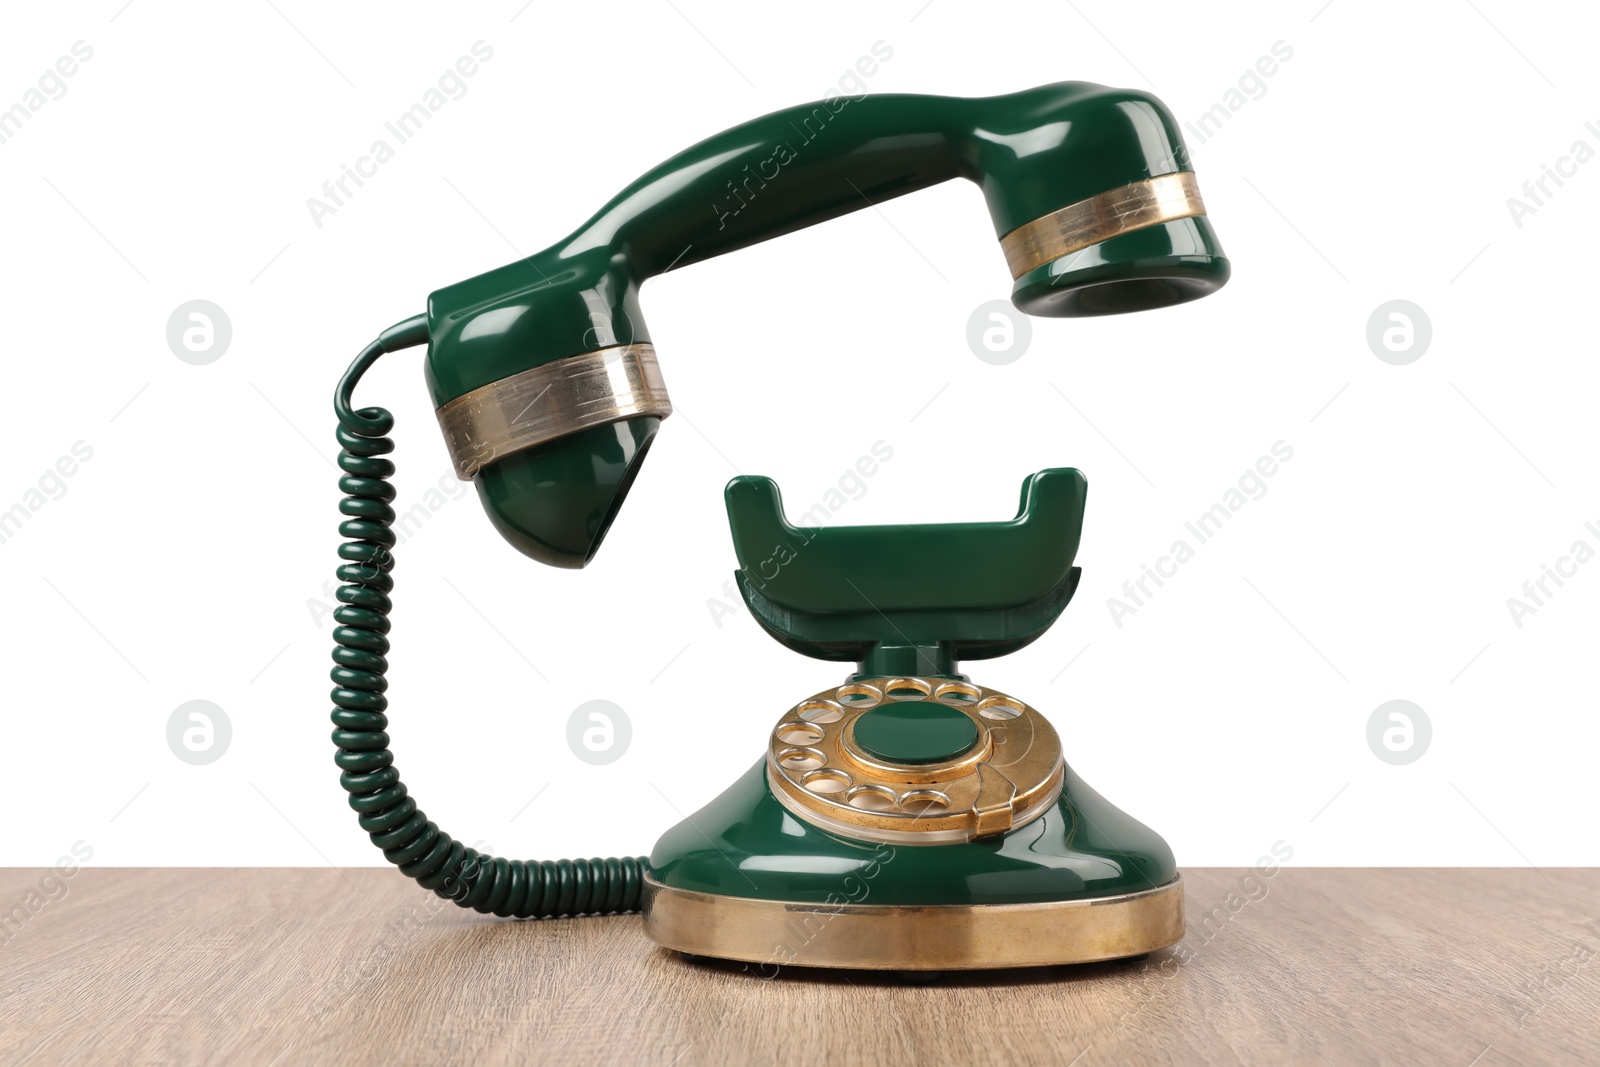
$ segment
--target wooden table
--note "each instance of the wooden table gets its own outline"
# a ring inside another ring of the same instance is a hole
[[[862,972],[789,971],[770,979],[724,963],[690,963],[645,941],[635,916],[519,923],[462,914],[388,869],[83,869],[69,880],[46,882],[44,871],[0,870],[0,910],[20,903],[26,917],[0,915],[0,1063],[129,1065],[181,1063],[540,1064],[544,1063],[872,1065],[1258,1063],[1406,1064],[1600,1064],[1600,870],[1284,869],[1268,881],[1226,868],[1186,871],[1190,935],[1182,945],[1137,962],[1032,971],[970,972],[919,985]]]

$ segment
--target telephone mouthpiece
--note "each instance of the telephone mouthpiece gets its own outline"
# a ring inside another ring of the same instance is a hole
[[[543,563],[564,568],[582,568],[594,557],[631,487],[660,424],[660,417],[641,416],[586,429],[543,445],[509,455],[480,469],[473,478],[478,494],[493,525],[507,541],[523,553]]]
[[[636,342],[546,361],[483,385],[440,406],[436,411],[458,477],[472,480],[495,528],[517,549],[538,561],[565,568],[582,568],[593,558],[628,492],[661,422],[672,410],[652,344]]]

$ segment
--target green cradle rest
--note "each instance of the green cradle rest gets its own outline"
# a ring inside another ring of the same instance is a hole
[[[749,610],[763,628],[784,646],[817,659],[858,662],[858,677],[909,674],[957,678],[956,661],[1006,655],[1034,641],[1056,620],[1075,592],[1081,572],[1073,563],[1080,539],[1087,484],[1079,470],[1053,467],[1024,478],[1017,516],[1009,521],[841,527],[795,526],[785,518],[778,486],[768,477],[742,476],[730,481],[724,495],[739,569],[735,579]]]

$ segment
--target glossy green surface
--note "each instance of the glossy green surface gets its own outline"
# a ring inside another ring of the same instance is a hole
[[[988,658],[1013,652],[1037,638],[1060,615],[1078,585],[1079,571],[1074,567],[1087,491],[1086,480],[1077,469],[1053,467],[1023,480],[1018,513],[1012,520],[983,523],[813,527],[792,525],[783,514],[781,494],[770,478],[743,475],[729,482],[725,497],[739,570],[735,577],[747,606],[763,628],[787,647],[816,658],[858,662],[860,675],[911,674],[955,677],[957,660]]]
[[[854,725],[855,742],[869,755],[887,762],[901,764],[923,764],[952,759],[968,751],[978,741],[978,728],[971,718],[956,708],[924,700],[887,703],[871,709],[860,716]]]
[[[1083,474],[1074,468],[1050,468],[1023,479],[1016,517],[1002,521],[911,525],[795,526],[785,518],[780,491],[771,478],[741,475],[727,483],[725,503],[736,556],[748,579],[771,601],[796,612],[828,614],[857,610],[868,605],[885,612],[933,609],[982,610],[1014,607],[1035,601],[1060,583],[1072,566],[1080,539],[1087,484]]]
[[[533,256],[438,290],[429,297],[427,379],[436,406],[518,372],[583,352],[651,339],[638,304],[644,280],[960,176],[981,187],[997,237],[1050,212],[1126,184],[1188,169],[1187,154],[1170,111],[1149,93],[1067,81],[1001,97],[971,98],[912,95],[837,96],[757,118],[692,146],[635,180],[573,233]],[[1227,280],[1227,263],[1204,221],[1191,225],[1171,224],[1152,237],[1124,236],[1046,264],[1015,283],[1012,300],[1024,311],[1039,315],[1090,315],[1165,306],[1207,293]],[[583,566],[593,556],[638,464],[597,457],[594,475],[584,473],[593,434],[550,441],[536,459],[502,458],[479,479],[480,497],[498,529],[523,552],[558,566]],[[565,469],[580,484],[557,489],[546,474]],[[906,655],[925,658],[926,646],[919,640]],[[791,602],[788,610],[818,610]]]
[[[880,612],[866,604],[858,610],[822,615],[809,615],[788,611],[766,599],[748,580],[743,570],[735,572],[735,580],[745,603],[760,626],[782,645],[802,654],[824,660],[858,662],[858,676],[910,675],[958,677],[955,667],[957,660],[989,659],[1014,652],[1035,641],[1060,615],[1076,590],[1082,572],[1074,566],[1057,586],[1037,601],[1016,608],[982,611],[956,609]]]
[[[1150,310],[1188,302],[1212,293],[1228,281],[1231,270],[1207,218],[1197,215],[1120,235],[1045,264],[1015,280],[1012,301],[1021,310],[1033,315],[1085,317]]]
[[[1040,818],[1005,835],[963,844],[907,846],[866,843],[822,831],[786,812],[766,787],[764,762],[758,762],[724,793],[661,837],[648,862],[655,880],[677,888],[739,897],[819,903],[859,903],[914,905],[1012,903],[1073,900],[1149,889],[1171,881],[1178,874],[1171,851],[1160,837],[1095,793],[1068,767],[1061,801]]]
[[[649,415],[589,428],[565,438],[511,455],[482,468],[473,479],[491,522],[506,540],[529,557],[562,568],[581,568],[592,558],[631,487],[660,423],[660,419]]]
[[[1004,96],[981,98],[883,94],[831,98],[763,116],[700,142],[639,177],[572,234],[526,259],[436,291],[429,297],[429,380],[436,406],[487,383],[552,360],[611,345],[650,340],[637,300],[643,280],[960,176],[977,183],[983,192],[997,237],[1041,215],[1128,183],[1190,168],[1176,123],[1164,104],[1147,93],[1068,81]],[[1043,304],[1024,309],[1046,314],[1072,314],[1072,307]]]

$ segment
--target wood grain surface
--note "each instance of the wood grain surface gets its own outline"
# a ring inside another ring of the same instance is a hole
[[[48,871],[0,870],[0,1064],[171,1064],[765,1064],[846,1065],[1304,1063],[1417,1065],[1600,1064],[1600,870],[1416,869],[1284,869],[1264,881],[1245,870],[1186,870],[1189,932],[1182,945],[1137,962],[1025,971],[966,973],[919,985],[868,973],[789,970],[772,979],[726,963],[690,963],[647,942],[635,916],[519,923],[486,919],[445,905],[392,871],[372,869],[81,869],[69,880],[47,881]]]

